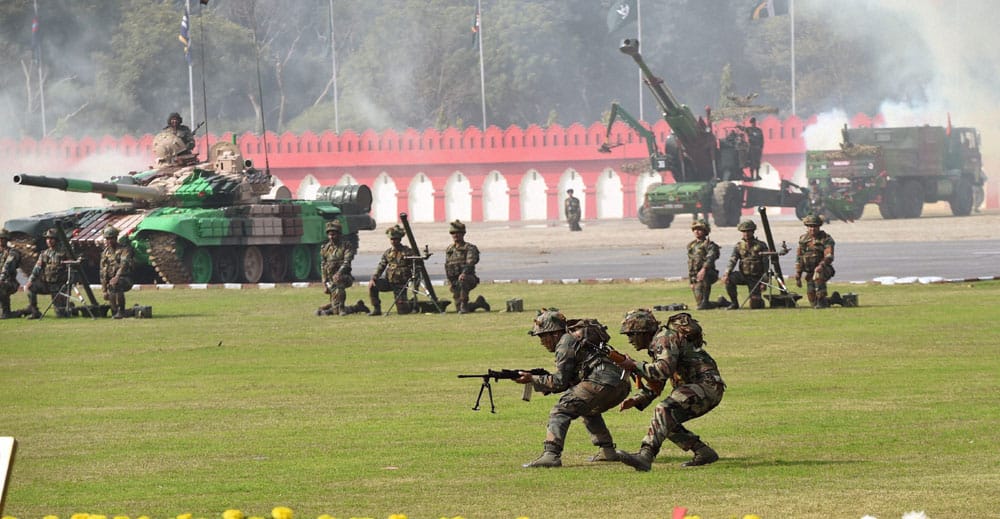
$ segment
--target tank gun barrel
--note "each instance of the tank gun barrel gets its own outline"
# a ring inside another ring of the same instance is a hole
[[[70,192],[93,193],[98,193],[103,195],[126,199],[136,199],[155,200],[162,199],[165,195],[159,189],[152,187],[102,182],[95,182],[87,180],[19,174],[13,177],[14,183],[21,185],[57,189]]]

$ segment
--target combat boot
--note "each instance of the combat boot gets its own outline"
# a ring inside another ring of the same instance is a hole
[[[373,302],[373,304],[372,308],[368,313],[369,316],[378,316],[382,315],[380,303],[377,303]]]
[[[812,291],[807,291],[807,298],[809,302],[811,307],[815,308],[817,303],[817,299],[816,292]]]
[[[530,462],[523,464],[522,467],[527,468],[533,468],[542,467],[549,468],[562,466],[560,454],[546,450],[540,457]]]
[[[727,292],[729,296],[730,303],[726,307],[727,310],[735,310],[739,309],[738,298],[738,294],[735,286],[727,286]]]
[[[27,310],[28,315],[27,319],[41,319],[42,315],[36,306],[30,305]]]
[[[615,448],[614,443],[611,446],[601,447],[599,452],[595,455],[589,458],[590,462],[620,461],[620,459]]]
[[[719,459],[718,454],[710,447],[702,443],[694,449],[694,456],[691,460],[681,464],[682,467],[691,467],[705,465],[713,463]]]
[[[650,471],[655,455],[651,447],[643,445],[638,453],[634,454],[628,453],[622,450],[617,450],[616,453],[620,462],[632,467],[637,471]]]
[[[0,306],[3,309],[0,312],[0,319],[8,319],[14,317],[13,313],[11,311],[10,305],[8,301],[4,301]]]
[[[750,309],[761,309],[765,308],[765,304],[763,299],[759,297],[751,297],[750,302]]]

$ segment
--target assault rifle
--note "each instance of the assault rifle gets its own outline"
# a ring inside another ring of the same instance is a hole
[[[638,389],[647,389],[657,394],[661,393],[665,385],[664,381],[655,380],[646,378],[636,367],[631,373]],[[609,344],[604,341],[595,346],[591,345],[594,351],[609,358],[613,363],[619,364],[625,360],[626,355],[616,350]]]
[[[491,406],[491,413],[495,413],[495,407],[490,379],[492,379],[497,382],[502,379],[513,380],[520,378],[520,372],[527,372],[533,375],[547,375],[551,373],[542,368],[534,368],[536,369],[524,370],[508,369],[494,370],[490,369],[484,374],[461,374],[456,377],[461,378],[481,378],[483,382],[480,389],[474,406],[471,410],[478,411],[480,407],[481,398],[485,389],[487,391]],[[525,401],[530,401],[532,389],[531,384],[525,384],[522,399]]]

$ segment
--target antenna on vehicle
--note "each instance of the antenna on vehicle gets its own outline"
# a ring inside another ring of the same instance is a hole
[[[251,11],[251,20],[253,27],[253,40],[254,46],[258,88],[258,96],[260,107],[261,126],[262,130],[264,145],[265,172],[270,175],[269,165],[267,136],[265,122],[265,115],[260,67],[260,50],[258,46],[257,31],[257,23],[255,13],[255,7],[256,1],[251,1],[250,7]]]
[[[210,147],[209,134],[208,114],[207,107],[207,88],[205,78],[205,36],[203,24],[203,13],[204,9],[207,4],[207,0],[200,2],[198,14],[200,37],[201,37],[200,54],[201,79],[203,95],[203,103],[204,125],[205,129],[204,134],[205,139],[206,157],[207,151]]]

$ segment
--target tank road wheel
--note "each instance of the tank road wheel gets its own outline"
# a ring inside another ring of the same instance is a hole
[[[191,272],[184,260],[185,250],[190,248],[190,244],[169,233],[163,232],[148,232],[148,252],[151,263],[164,283],[173,284],[186,284],[192,282]]]
[[[924,192],[923,187],[919,181],[912,180],[903,184],[901,192],[902,208],[903,218],[919,218],[922,212],[924,201]]]
[[[221,283],[234,283],[239,281],[240,275],[240,265],[238,256],[235,248],[223,246],[215,248],[212,254],[214,273],[213,271],[214,280]]]
[[[286,248],[279,246],[266,247],[263,252],[265,260],[264,267],[264,279],[270,282],[279,283],[285,281],[288,273],[289,253]]]
[[[957,183],[949,203],[951,211],[954,216],[968,216],[972,211],[975,199],[975,190],[972,184],[967,180],[962,177]]]
[[[742,199],[740,188],[735,184],[728,182],[717,184],[713,190],[712,209],[713,216],[716,226],[721,227],[732,227],[738,225],[741,214]]]
[[[902,217],[902,206],[900,184],[898,181],[893,180],[888,182],[881,194],[881,200],[879,204],[879,212],[883,219],[894,219]]]
[[[209,250],[203,247],[195,247],[185,255],[185,264],[191,274],[192,283],[208,283],[212,280],[213,270],[213,260],[212,255]]]
[[[289,258],[290,268],[290,274],[293,281],[304,281],[308,279],[312,271],[312,260],[313,254],[310,245],[300,244],[292,247]]]
[[[242,268],[244,280],[249,283],[259,283],[262,277],[264,269],[264,262],[263,255],[257,246],[248,246],[243,250],[242,257]]]

